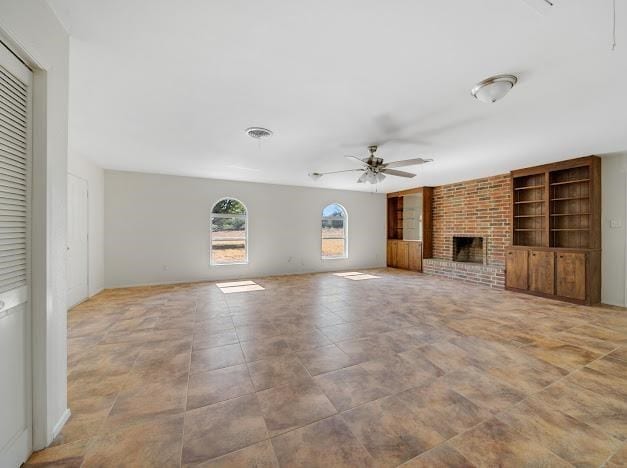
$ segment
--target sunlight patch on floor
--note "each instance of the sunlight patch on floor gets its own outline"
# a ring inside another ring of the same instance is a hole
[[[216,285],[223,293],[228,294],[240,292],[244,292],[264,290],[265,288],[261,286],[250,280],[240,281],[221,283],[217,283]]]
[[[256,284],[255,282],[248,280],[244,281],[239,281],[220,283],[215,284],[219,288],[233,287],[236,286],[252,285]]]
[[[345,278],[356,281],[371,279],[376,279],[381,277],[377,276],[368,274],[360,274],[358,275],[354,275],[348,276]]]
[[[333,273],[333,275],[353,280],[357,281],[369,279],[373,279],[380,278],[380,276],[370,275],[371,274],[366,274],[359,272],[341,272],[339,273]]]

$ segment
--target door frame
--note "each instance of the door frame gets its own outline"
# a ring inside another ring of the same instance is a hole
[[[91,283],[90,270],[90,234],[89,223],[90,219],[89,200],[89,180],[81,176],[77,175],[70,171],[67,172],[67,177],[71,176],[81,180],[85,182],[86,186],[86,224],[87,246],[86,265],[87,287],[86,296],[74,304],[68,304],[68,309],[76,306],[89,299],[90,297],[90,287]],[[67,203],[69,206],[69,197]],[[66,266],[67,264],[67,257],[66,259]],[[67,238],[66,241],[67,244]]]
[[[48,259],[54,247],[47,244],[48,238],[47,230],[49,223],[48,219],[47,140],[47,119],[48,80],[47,71],[52,67],[34,50],[30,50],[18,40],[13,39],[17,36],[0,23],[0,41],[21,61],[32,71],[32,122],[31,137],[32,141],[31,206],[31,260],[30,271],[31,283],[30,287],[31,331],[31,385],[32,403],[31,407],[32,423],[32,450],[40,450],[49,445],[71,415],[68,408],[62,417],[59,421],[49,421],[48,412],[48,327],[48,277],[52,274],[47,271]]]

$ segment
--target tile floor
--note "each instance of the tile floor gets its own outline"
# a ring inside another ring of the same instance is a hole
[[[510,466],[626,466],[627,452],[627,310],[607,308],[588,308],[396,270],[369,270],[379,278],[355,282],[330,274],[275,277],[255,280],[266,290],[224,295],[214,283],[108,290],[69,313],[68,393],[72,417],[51,447],[32,456],[27,466],[155,466],[359,467]]]

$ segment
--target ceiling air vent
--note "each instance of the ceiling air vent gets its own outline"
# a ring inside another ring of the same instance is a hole
[[[265,139],[271,137],[274,133],[270,130],[265,128],[259,127],[250,127],[246,129],[246,134],[251,137],[257,139]]]

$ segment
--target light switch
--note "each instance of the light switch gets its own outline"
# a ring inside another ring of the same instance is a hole
[[[610,228],[621,228],[622,226],[622,221],[618,219],[611,219],[610,222]]]

